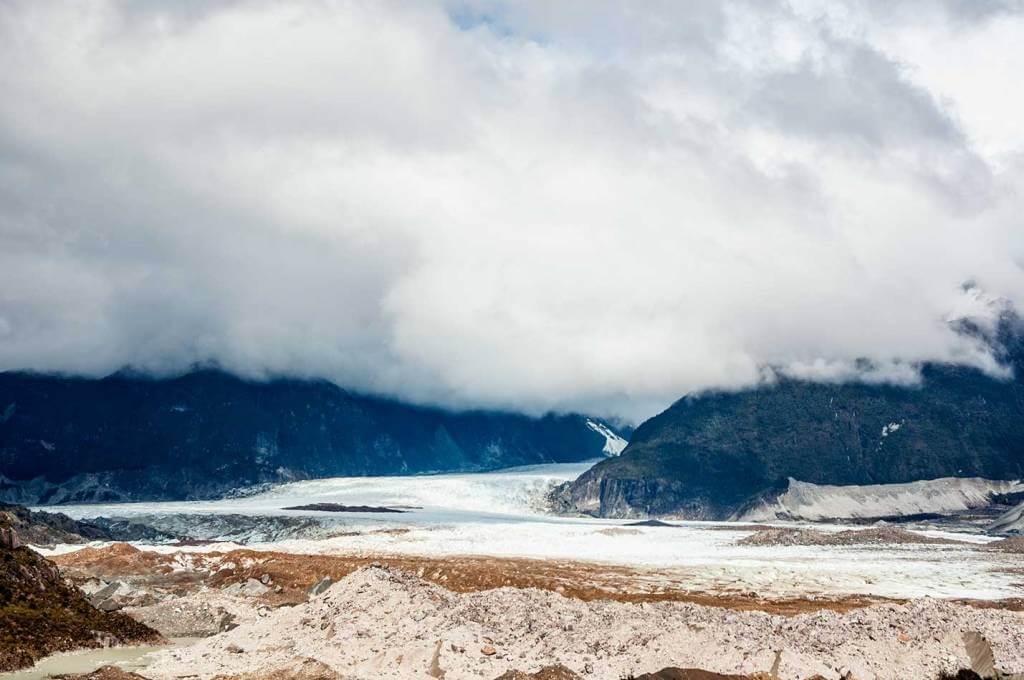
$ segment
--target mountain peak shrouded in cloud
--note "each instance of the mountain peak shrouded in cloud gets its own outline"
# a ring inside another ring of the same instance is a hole
[[[990,346],[948,321],[976,313],[978,293],[1019,305],[1024,297],[1024,130],[1024,98],[1017,84],[1024,60],[1024,8],[1013,2],[907,2],[891,13],[883,3],[798,1],[701,3],[537,2],[102,2],[68,3],[14,0],[0,10],[0,368],[106,375],[125,365],[162,375],[209,362],[244,376],[318,377],[358,390],[455,407],[576,410],[635,418],[651,414],[683,393],[758,383],[766,365],[796,377],[910,381],[920,361],[947,361],[1000,370]]]

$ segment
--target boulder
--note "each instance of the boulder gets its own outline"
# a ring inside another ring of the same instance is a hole
[[[332,579],[329,577],[323,577],[309,589],[308,593],[310,597],[314,597],[326,591],[333,583]]]
[[[17,533],[12,527],[11,527],[0,527],[0,547],[12,550],[22,546]]]

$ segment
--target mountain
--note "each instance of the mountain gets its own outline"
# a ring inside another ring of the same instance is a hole
[[[835,384],[780,379],[773,385],[733,392],[714,392],[684,397],[662,413],[641,424],[620,456],[603,460],[575,481],[558,488],[551,499],[557,509],[607,517],[670,516],[703,519],[726,519],[757,503],[771,505],[791,489],[791,480],[819,485],[864,485],[897,484],[950,477],[980,477],[991,481],[1024,479],[1024,384],[1019,377],[1001,380],[971,368],[932,364],[923,366],[921,384],[914,387],[863,383]],[[1019,373],[1019,343],[1005,343],[1003,355]],[[983,493],[1005,492],[997,485]]]
[[[0,516],[0,673],[32,666],[37,660],[52,653],[83,648],[94,648],[113,644],[158,643],[162,638],[156,631],[122,613],[101,611],[92,606],[79,590],[65,582],[54,564],[28,548],[20,546],[17,534]]]
[[[473,471],[527,464],[573,462],[602,457],[606,448],[620,445],[590,419],[579,415],[533,417],[517,414],[484,411],[452,412],[350,393],[328,382],[295,380],[248,381],[220,371],[204,370],[171,379],[152,379],[120,373],[100,380],[20,373],[0,373],[0,500],[27,505],[106,501],[195,499],[217,497],[240,487],[298,479],[335,476],[404,474],[443,471]]]

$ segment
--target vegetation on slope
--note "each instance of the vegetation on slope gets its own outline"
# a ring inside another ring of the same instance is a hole
[[[1024,478],[1024,383],[1021,379],[1022,353],[1019,331],[1009,341],[1001,344],[997,355],[1016,376],[1001,379],[972,368],[944,365],[923,365],[920,385],[810,382],[783,378],[772,384],[734,392],[712,392],[687,396],[637,428],[623,454],[600,463],[554,495],[554,501],[564,510],[609,516],[671,515],[710,519],[726,518],[749,498],[783,489],[789,478],[820,484],[885,484],[946,477],[982,477],[992,479]]]
[[[516,465],[579,461],[600,457],[606,441],[580,414],[534,418],[519,414],[482,411],[452,412],[350,393],[326,381],[283,380],[252,382],[219,371],[203,370],[169,380],[117,374],[101,380],[0,372],[0,500],[27,505],[72,502],[212,498],[239,487],[297,479],[349,475],[401,474],[453,470],[483,470]]]
[[[39,659],[51,653],[119,644],[155,642],[161,638],[156,631],[121,613],[100,611],[91,605],[80,591],[63,580],[54,564],[26,547],[20,547],[10,527],[3,527],[6,539],[0,547],[0,671],[8,671],[31,666]]]

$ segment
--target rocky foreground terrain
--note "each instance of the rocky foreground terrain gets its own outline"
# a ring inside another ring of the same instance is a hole
[[[157,642],[162,639],[158,632],[123,613],[103,611],[91,605],[79,590],[65,581],[54,564],[20,543],[16,533],[0,523],[0,672],[32,666],[39,659],[52,653],[90,647]]]
[[[609,565],[477,557],[450,558],[307,555],[241,550],[222,552],[153,552],[115,543],[57,556],[62,572],[82,587],[99,609],[118,609],[172,637],[201,637],[195,645],[161,651],[142,672],[149,679],[183,676],[249,678],[282,677],[395,678],[523,678],[553,665],[546,678],[625,678],[668,668],[696,668],[725,674],[749,676],[770,671],[778,653],[780,678],[895,678],[934,678],[969,666],[962,634],[977,630],[990,640],[1002,669],[1024,670],[1024,601],[988,603],[926,599],[903,601],[869,598],[776,600],[749,593],[714,595],[667,589],[649,575]],[[753,535],[764,545],[855,540],[849,536],[828,537],[804,530],[793,535],[764,528]],[[905,531],[895,528],[860,533],[864,541],[900,541]],[[1021,554],[1018,538],[991,548]]]
[[[184,677],[239,679],[500,678],[504,680],[569,680],[636,677],[651,680],[740,680],[935,678],[970,667],[964,635],[978,633],[989,640],[1002,670],[1024,670],[1024,601],[895,600],[869,596],[771,596],[737,589],[696,593],[656,570],[574,561],[458,556],[316,555],[166,543],[148,550],[117,542],[85,547],[47,559],[15,543],[14,522],[38,539],[82,541],[99,526],[19,509],[0,512],[6,551],[0,575],[0,658],[11,667],[25,666],[47,653],[84,647],[153,641],[157,637],[199,639],[191,645],[170,647],[150,657],[138,676],[111,667],[89,675],[92,680]],[[884,526],[839,531],[751,525],[738,545],[776,547],[834,545],[853,549],[877,545],[916,547],[931,545],[1000,555],[993,568],[1023,571],[1024,538],[1013,537],[981,545]],[[613,527],[600,530],[629,534],[638,528]]]
[[[789,616],[752,611],[744,612],[680,602],[623,603],[605,600],[583,601],[545,590],[505,588],[469,593],[455,593],[402,570],[372,566],[358,570],[297,606],[274,608],[239,621],[237,626],[187,647],[159,653],[145,672],[150,677],[239,675],[287,665],[299,658],[310,658],[344,674],[362,678],[411,678],[427,676],[453,678],[495,677],[514,669],[533,670],[556,662],[585,677],[619,678],[669,666],[692,667],[740,675],[768,671],[780,650],[780,677],[802,679],[815,674],[835,678],[850,672],[857,678],[927,678],[968,665],[962,641],[964,631],[978,630],[991,640],[999,659],[1010,668],[1024,668],[1024,614],[933,600],[877,604],[841,613],[825,610]]]

